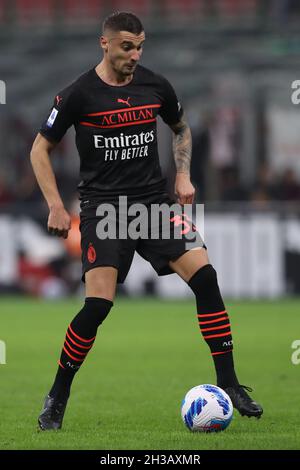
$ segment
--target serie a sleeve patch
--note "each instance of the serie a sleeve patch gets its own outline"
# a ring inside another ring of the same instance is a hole
[[[48,118],[47,123],[46,122],[47,127],[51,128],[53,125],[58,113],[58,110],[55,108],[53,108]]]

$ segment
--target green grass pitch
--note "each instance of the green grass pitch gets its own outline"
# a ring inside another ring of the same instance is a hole
[[[81,370],[75,378],[62,430],[57,432],[37,432],[37,419],[44,397],[52,383],[67,325],[81,307],[81,300],[47,302],[38,300],[5,298],[0,299],[0,339],[6,343],[6,364],[0,366],[1,400],[0,449],[171,449],[175,450],[234,449],[300,449],[299,412],[299,381],[300,365],[293,365],[291,361],[293,340],[300,339],[300,300],[226,302],[234,334],[236,367],[241,383],[254,387],[253,397],[264,406],[264,415],[260,420],[243,418],[235,411],[232,423],[225,432],[213,434],[191,433],[181,422],[180,406],[185,393],[193,386],[203,383],[216,383],[211,356],[198,328],[194,301],[167,301],[148,299],[128,300],[120,297],[99,332],[94,346]]]

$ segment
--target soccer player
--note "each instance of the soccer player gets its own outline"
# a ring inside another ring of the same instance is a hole
[[[40,430],[61,429],[63,418],[73,379],[95,341],[98,328],[108,315],[113,305],[116,283],[125,281],[135,250],[150,262],[159,275],[177,273],[190,287],[195,294],[200,328],[204,338],[210,348],[216,370],[217,384],[227,392],[241,415],[260,417],[263,412],[262,407],[250,398],[246,390],[252,390],[240,384],[234,368],[230,322],[218,286],[216,273],[209,261],[205,245],[201,242],[193,249],[187,249],[184,239],[144,239],[120,238],[102,239],[97,236],[96,227],[100,217],[95,213],[100,203],[117,204],[119,196],[127,196],[129,203],[144,203],[149,207],[154,204],[173,204],[166,192],[166,184],[161,174],[157,149],[156,119],[159,114],[173,132],[173,151],[177,170],[175,188],[179,204],[192,204],[195,190],[190,180],[191,133],[182,108],[170,83],[162,76],[138,64],[141,57],[145,34],[144,29],[139,19],[131,13],[119,12],[105,18],[100,44],[103,51],[103,60],[57,95],[50,115],[44,122],[33,144],[31,155],[31,161],[37,180],[49,207],[48,230],[53,235],[66,238],[70,227],[70,219],[59,193],[49,157],[51,152],[70,126],[74,125],[76,132],[76,143],[80,158],[81,181],[79,188],[81,207],[81,236],[83,275],[86,291],[85,304],[68,326],[55,380],[45,400],[43,409],[38,419]],[[187,221],[180,219],[185,226],[192,227]]]

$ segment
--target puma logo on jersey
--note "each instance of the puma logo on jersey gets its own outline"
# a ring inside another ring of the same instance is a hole
[[[127,100],[124,100],[120,98],[117,99],[117,102],[120,103],[128,105],[130,108],[131,106],[131,104],[129,102],[130,97],[128,97]]]
[[[58,106],[61,100],[62,100],[62,96],[61,98],[58,94],[56,97],[56,105]]]

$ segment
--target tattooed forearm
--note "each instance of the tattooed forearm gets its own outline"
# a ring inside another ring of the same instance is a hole
[[[188,124],[184,115],[181,120],[178,124],[171,126],[174,133],[173,138],[173,150],[176,167],[178,172],[190,173],[190,166],[192,147],[192,143],[191,132]]]

